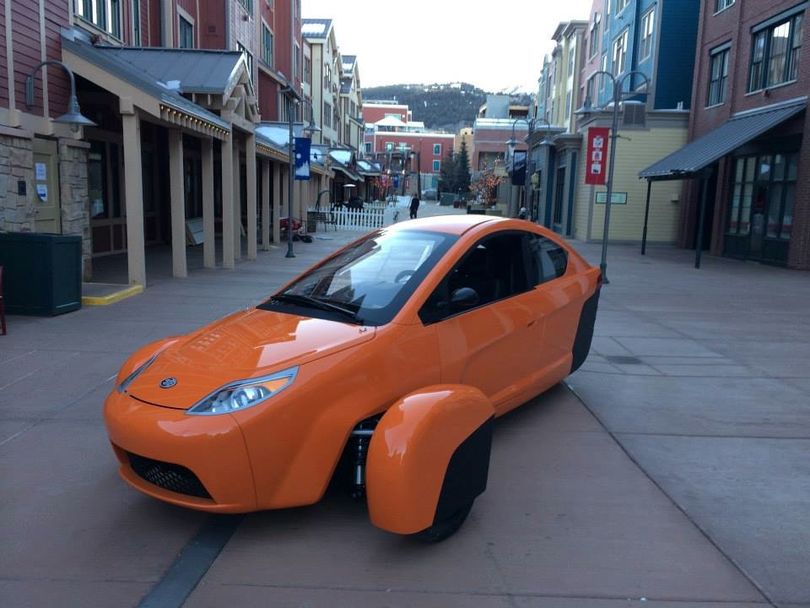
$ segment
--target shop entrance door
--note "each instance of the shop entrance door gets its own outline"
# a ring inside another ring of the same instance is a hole
[[[56,233],[61,233],[61,210],[58,171],[58,154],[56,141],[35,137],[33,141],[34,177],[33,192],[28,194],[35,202],[36,207],[35,224],[35,232]]]

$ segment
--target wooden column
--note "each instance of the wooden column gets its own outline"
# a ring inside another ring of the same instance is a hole
[[[281,163],[275,161],[273,168],[273,178],[274,189],[273,204],[274,214],[272,232],[272,238],[274,243],[278,244],[280,241],[280,227],[281,207],[283,198],[282,195],[283,190],[282,185],[282,180]]]
[[[121,98],[121,110],[123,130],[123,148],[124,164],[127,249],[128,279],[129,284],[146,285],[144,224],[140,119],[130,101]]]
[[[202,203],[204,239],[203,244],[204,268],[216,268],[216,260],[215,224],[214,211],[214,165],[213,138],[203,138],[201,142],[202,180]]]
[[[222,234],[223,268],[231,269],[235,268],[234,249],[234,216],[233,161],[233,143],[234,133],[230,132],[229,139],[222,142],[221,149],[221,184],[222,206]]]
[[[172,260],[173,276],[182,278],[187,276],[185,216],[183,165],[183,135],[179,129],[170,129],[168,133],[170,185],[171,215],[171,232]]]
[[[241,163],[239,146],[234,138],[233,155],[233,177],[232,181],[233,189],[233,198],[234,202],[233,209],[233,223],[232,227],[233,235],[233,252],[235,261],[241,259],[241,175],[240,165]]]
[[[257,185],[256,164],[257,160],[256,153],[255,136],[252,132],[246,135],[245,155],[246,171],[246,194],[247,216],[247,225],[246,229],[247,237],[247,258],[254,261],[257,257],[257,200],[256,195]]]
[[[262,171],[262,196],[261,207],[262,245],[262,249],[267,252],[270,248],[270,242],[271,230],[270,221],[271,216],[270,211],[270,202],[273,197],[270,191],[270,161],[265,159],[261,161]]]

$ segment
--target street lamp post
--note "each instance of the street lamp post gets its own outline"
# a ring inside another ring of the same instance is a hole
[[[281,91],[286,95],[287,101],[289,137],[288,146],[289,163],[288,186],[288,207],[287,252],[285,257],[294,259],[293,242],[293,198],[295,174],[294,135],[294,130],[295,108],[301,100],[310,104],[310,124],[303,129],[304,133],[312,133],[319,132],[320,128],[315,125],[313,118],[314,110],[311,103],[305,99],[301,99],[296,91],[290,85]]]
[[[627,72],[618,78],[609,72],[603,70],[595,71],[592,76],[601,75],[610,78],[612,85],[612,119],[610,137],[609,163],[606,188],[607,188],[606,196],[600,268],[603,283],[608,285],[609,281],[606,272],[606,261],[613,187],[614,164],[616,149],[616,142],[618,138],[618,127],[619,105],[624,98],[623,86],[628,77],[635,76],[641,76],[644,81],[646,92],[650,87],[650,80],[644,73],[635,70]],[[590,99],[586,98],[583,105],[584,106],[574,113],[585,118],[593,111]],[[633,91],[629,91],[629,96],[640,94]]]
[[[527,126],[528,130],[526,141],[530,140],[538,120],[538,117],[527,118],[519,117],[512,122],[511,138],[506,142],[510,149],[513,159],[513,172],[514,170],[514,156],[515,148],[518,142],[515,138],[515,128],[518,122],[525,122]],[[528,210],[530,195],[529,164],[530,154],[530,147],[527,146],[525,164],[524,191],[524,205]],[[548,138],[548,133],[552,127],[546,118],[539,118],[545,125],[547,136],[541,141],[541,145],[550,145],[552,142]]]

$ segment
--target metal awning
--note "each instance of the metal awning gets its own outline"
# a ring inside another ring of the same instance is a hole
[[[638,177],[650,180],[665,180],[689,178],[717,160],[806,109],[807,97],[802,98],[736,114],[722,125],[690,143],[641,171]]]

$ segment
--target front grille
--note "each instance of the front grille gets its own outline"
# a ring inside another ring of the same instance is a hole
[[[131,453],[127,453],[131,467],[136,474],[145,480],[157,486],[176,493],[209,499],[212,498],[196,475],[189,469],[180,465],[154,460]]]

